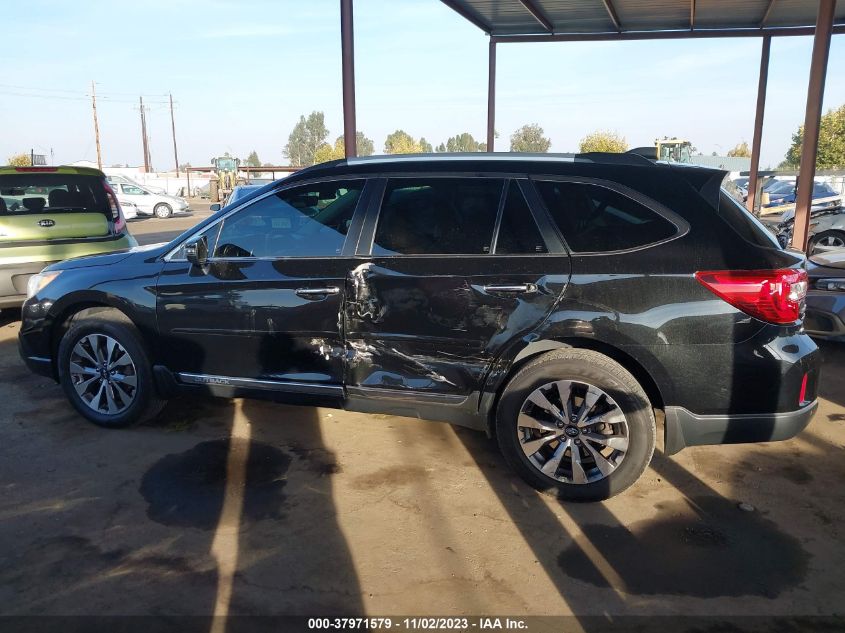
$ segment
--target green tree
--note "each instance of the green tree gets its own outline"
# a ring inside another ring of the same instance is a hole
[[[610,131],[598,130],[582,138],[579,145],[579,150],[582,153],[595,152],[624,153],[628,150],[628,145],[626,139],[615,131]]]
[[[325,124],[323,112],[313,111],[307,118],[303,115],[290,133],[288,141],[283,151],[284,155],[293,166],[309,166],[314,164],[314,157],[317,150],[325,141],[329,134]]]
[[[821,119],[817,159],[816,164],[816,169],[833,169],[845,167],[845,104],[834,110],[829,110]],[[801,125],[792,137],[792,144],[787,152],[785,162],[788,167],[800,166],[804,129]]]
[[[343,136],[338,136],[333,146],[327,143],[324,143],[315,151],[314,162],[316,164],[333,160],[341,159],[345,157],[345,141]],[[374,145],[372,140],[367,137],[363,132],[357,130],[356,135],[357,156],[369,156],[373,154],[374,150]]]
[[[261,162],[255,150],[251,151],[246,160],[245,163],[246,166],[255,167],[261,167]]]
[[[370,156],[374,154],[374,144],[373,140],[367,137],[364,133],[360,131],[356,131],[356,147],[358,156]]]
[[[446,146],[444,143],[440,143],[435,149],[436,152],[442,153],[447,151]]]
[[[386,154],[397,154],[420,153],[423,151],[421,143],[402,130],[398,130],[388,135],[385,141],[384,150]]]
[[[468,131],[447,139],[445,146],[442,144],[438,147],[438,151],[453,152],[474,152],[485,151],[486,145],[475,140],[473,136]]]
[[[544,153],[548,152],[551,145],[551,140],[543,136],[544,130],[537,124],[527,124],[515,131],[510,138],[510,152],[525,152]]]
[[[11,156],[7,158],[8,165],[13,166],[21,167],[26,166],[30,166],[31,162],[31,158],[30,154],[26,153],[19,153]]]
[[[751,158],[751,151],[747,143],[748,142],[743,141],[727,152],[727,156],[732,157],[740,157]]]
[[[432,145],[422,136],[419,141],[420,148],[421,152],[426,153],[432,153],[433,151]]]

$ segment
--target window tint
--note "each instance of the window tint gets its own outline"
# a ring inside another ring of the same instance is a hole
[[[605,187],[582,183],[541,181],[537,183],[538,189],[553,219],[570,248],[573,252],[600,252],[630,249],[661,241],[677,233],[676,226],[660,215],[628,197]]]
[[[124,194],[135,195],[143,195],[145,192],[140,188],[136,186],[130,185],[126,185],[122,185],[122,190]]]
[[[27,214],[73,212],[96,212],[112,216],[109,197],[101,177],[56,173],[28,172],[0,175],[0,215],[11,214]]]
[[[511,181],[509,186],[496,245],[496,254],[517,254],[546,253],[547,249],[527,204],[516,181]]]
[[[340,254],[358,200],[363,186],[363,181],[340,182],[336,181],[292,188],[258,200],[224,220],[214,252],[214,257],[247,257],[328,256]]]
[[[484,254],[489,253],[504,180],[479,178],[429,178],[425,179],[396,179],[388,182],[384,196],[374,242],[373,253],[378,254]]]
[[[738,233],[746,240],[755,245],[772,248],[781,248],[774,234],[765,228],[765,226],[731,195],[722,190],[720,194],[719,215]]]

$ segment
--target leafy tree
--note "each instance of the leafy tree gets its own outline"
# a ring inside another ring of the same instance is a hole
[[[432,153],[433,151],[432,145],[423,137],[421,137],[419,143],[421,152],[426,153]]]
[[[333,146],[327,143],[324,143],[315,151],[314,162],[316,164],[333,160],[341,159],[345,157],[345,141],[343,136],[338,136]],[[357,130],[356,135],[356,148],[359,156],[368,156],[373,154],[374,150],[374,145],[372,140],[365,136],[363,132]]]
[[[440,143],[435,149],[436,152],[442,153],[447,151],[446,146],[444,143]]]
[[[23,167],[24,166],[30,166],[31,162],[31,158],[30,154],[26,153],[19,153],[8,157],[7,161],[9,166]]]
[[[744,142],[739,143],[732,149],[727,152],[727,156],[732,157],[740,157],[751,158],[751,151],[746,141],[742,141]]]
[[[833,169],[845,167],[845,104],[834,110],[829,110],[821,119],[817,159],[816,164],[816,169]],[[792,137],[792,144],[787,152],[785,163],[791,167],[796,167],[800,164],[804,130],[803,124]]]
[[[421,143],[402,130],[398,130],[388,135],[385,141],[384,149],[386,154],[398,154],[419,153],[423,151]]]
[[[617,132],[599,130],[585,136],[580,142],[579,149],[581,153],[596,152],[623,153],[628,150],[628,145],[626,139]]]
[[[246,166],[257,167],[261,167],[261,162],[255,150],[251,151],[246,160],[245,163]]]
[[[356,131],[356,147],[358,156],[370,156],[374,154],[374,144],[373,140],[367,137],[361,130]]]
[[[188,168],[192,167],[191,163],[187,162],[179,165],[179,170],[184,171]],[[123,165],[118,165],[116,166],[120,167]]]
[[[537,124],[527,124],[515,131],[510,138],[510,152],[529,152],[544,153],[548,152],[551,145],[551,140],[543,136],[543,129]]]
[[[474,152],[485,151],[486,145],[475,140],[473,136],[468,131],[447,139],[445,145],[441,143],[438,147],[438,152]]]
[[[307,118],[303,115],[293,129],[283,152],[293,166],[309,166],[314,164],[314,157],[317,150],[325,141],[329,134],[325,124],[323,112],[313,111]]]

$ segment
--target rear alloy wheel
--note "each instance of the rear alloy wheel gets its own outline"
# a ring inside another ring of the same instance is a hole
[[[169,218],[173,214],[172,207],[165,203],[160,203],[154,207],[154,212],[155,216],[161,219],[165,219]]]
[[[834,230],[829,230],[821,233],[813,237],[811,242],[810,249],[810,254],[822,253],[828,250],[839,249],[845,248],[845,232]]]
[[[540,356],[529,362],[512,377],[502,394],[496,413],[496,436],[503,454],[510,465],[531,485],[540,490],[556,489],[560,498],[579,501],[594,501],[608,498],[629,487],[641,476],[651,459],[655,444],[655,421],[650,402],[636,379],[622,366],[607,356],[591,350],[564,348]]]
[[[140,334],[131,321],[118,310],[103,308],[87,309],[72,318],[70,326],[59,343],[57,362],[60,382],[67,398],[80,414],[96,424],[106,427],[119,428],[154,417],[165,403],[156,392],[153,381],[151,365]]]

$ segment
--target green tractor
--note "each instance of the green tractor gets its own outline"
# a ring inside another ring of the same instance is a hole
[[[211,202],[223,202],[228,196],[236,185],[241,183],[238,178],[238,174],[240,163],[240,159],[227,156],[223,156],[211,159],[211,164],[215,168],[210,180],[209,194]]]

